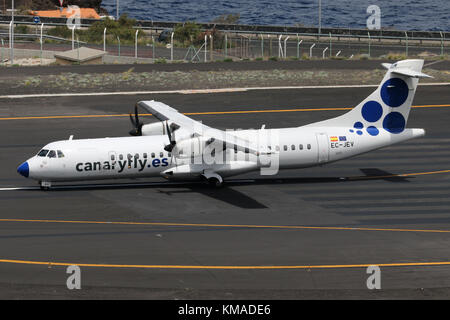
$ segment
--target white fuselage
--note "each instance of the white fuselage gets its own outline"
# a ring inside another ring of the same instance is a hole
[[[234,131],[234,135],[244,138],[262,149],[272,151],[267,155],[256,155],[227,149],[222,157],[223,163],[191,164],[192,159],[182,159],[174,157],[163,148],[169,143],[168,137],[164,135],[132,137],[68,140],[50,143],[43,148],[49,150],[60,151],[61,157],[35,156],[27,160],[30,178],[41,181],[68,181],[165,176],[164,172],[171,168],[189,168],[185,175],[181,174],[172,178],[198,178],[206,169],[225,177],[269,167],[274,167],[273,175],[278,169],[310,167],[336,161],[400,142],[424,135],[424,129],[406,129],[400,134],[393,135],[387,132],[381,132],[377,136],[359,135],[343,127],[296,127],[294,128],[250,130]]]

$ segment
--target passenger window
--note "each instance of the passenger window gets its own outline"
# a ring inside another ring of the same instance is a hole
[[[287,145],[284,145],[284,151],[287,151],[288,149]]]
[[[291,150],[295,150],[295,145],[291,145]]]
[[[311,148],[311,144],[308,144],[307,147],[308,150],[312,149]]]
[[[41,150],[38,154],[39,157],[44,157],[48,154],[49,150],[45,149]]]
[[[276,147],[276,151],[280,151],[280,146],[277,145]]]
[[[52,150],[48,153],[47,157],[51,158],[55,158],[56,156],[56,152],[53,150]]]
[[[129,154],[127,156],[128,160],[131,160],[132,156],[133,155]]]
[[[111,155],[111,160],[114,161],[115,159],[115,157],[112,153]]]
[[[299,146],[299,150],[303,150],[303,145],[301,143]]]
[[[164,157],[163,152],[160,152],[160,158],[163,158]]]
[[[152,158],[155,158],[155,153],[152,152],[151,155]]]
[[[134,157],[135,159],[139,159],[139,154],[136,153]]]
[[[144,153],[143,156],[144,159],[147,159],[147,153]]]
[[[121,160],[123,160],[123,155],[121,153],[119,156],[120,161]]]
[[[58,159],[59,158],[63,158],[64,156],[64,155],[61,150],[57,150]]]
[[[171,152],[168,152],[168,157],[171,157]]]

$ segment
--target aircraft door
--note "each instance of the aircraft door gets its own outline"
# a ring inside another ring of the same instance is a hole
[[[317,133],[316,135],[318,150],[318,163],[324,163],[329,161],[329,152],[328,135],[325,133]]]
[[[117,155],[115,151],[112,151],[108,152],[108,161],[110,162],[111,166],[111,168],[115,168],[116,164],[118,159],[117,160]]]

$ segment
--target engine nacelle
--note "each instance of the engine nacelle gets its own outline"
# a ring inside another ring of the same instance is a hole
[[[166,129],[166,123],[161,121],[161,122],[152,123],[143,125],[142,128],[142,135],[145,136],[161,135],[165,135],[167,134]]]
[[[157,122],[143,125],[142,128],[142,136],[166,135],[167,135],[167,125],[171,125],[172,121],[168,120],[166,126],[166,121]],[[191,136],[191,133],[183,128],[180,128],[172,134],[176,137],[177,141],[185,139]]]

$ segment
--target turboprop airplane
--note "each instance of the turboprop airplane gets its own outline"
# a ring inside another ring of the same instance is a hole
[[[164,176],[168,180],[205,180],[213,185],[221,185],[224,178],[243,173],[259,170],[261,174],[276,174],[280,168],[304,168],[327,164],[425,135],[424,129],[408,129],[406,125],[419,78],[430,77],[421,72],[424,60],[404,60],[393,64],[383,64],[387,72],[378,88],[356,107],[341,116],[299,127],[268,129],[225,131],[209,127],[184,115],[173,108],[156,101],[141,101],[136,104],[134,117],[129,115],[134,128],[130,132],[131,137],[88,139],[72,139],[49,143],[34,156],[19,166],[17,170],[21,175],[38,181],[43,189],[49,189],[52,182]],[[159,121],[147,124],[139,121],[138,106],[151,114]]]

